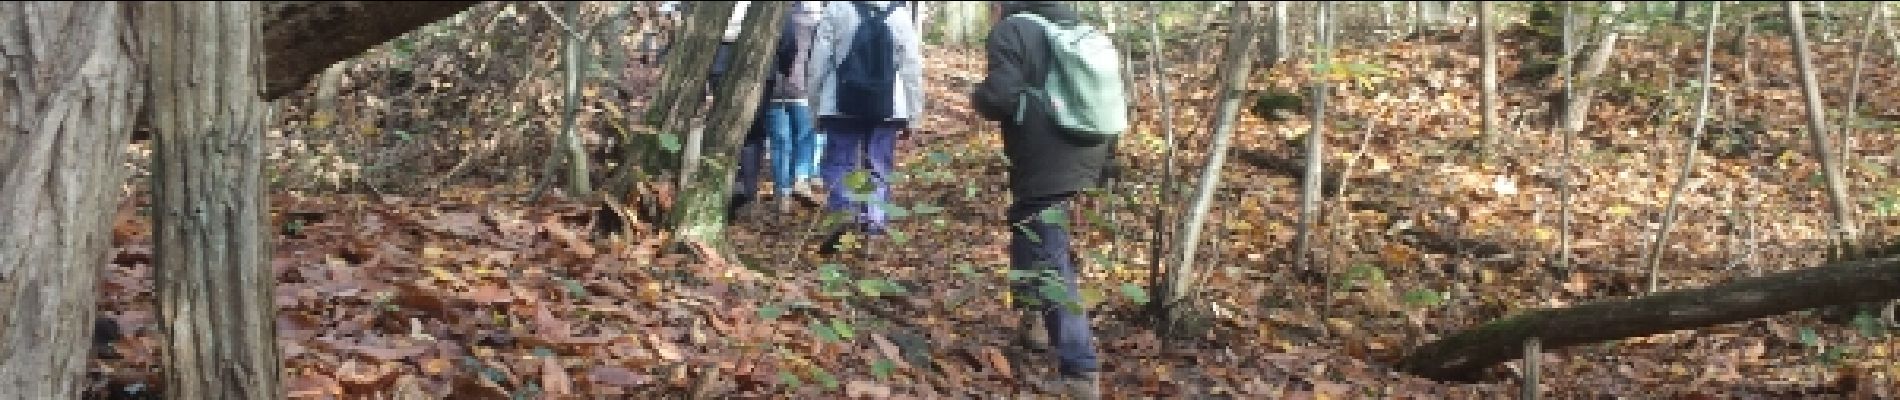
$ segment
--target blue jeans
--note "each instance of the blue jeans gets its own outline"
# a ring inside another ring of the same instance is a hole
[[[820,120],[828,137],[825,143],[821,176],[828,192],[827,210],[834,213],[855,212],[857,223],[864,227],[867,234],[880,235],[886,232],[886,217],[881,205],[889,201],[889,183],[894,171],[892,161],[897,132],[903,122],[887,121],[871,121],[852,118],[825,118]],[[867,169],[871,190],[868,195],[860,194],[844,182],[848,174]]]
[[[809,106],[802,103],[771,102],[767,105],[762,116],[766,130],[770,137],[773,178],[777,195],[783,196],[789,194],[795,182],[811,176],[813,160],[816,150],[816,136],[810,122]]]
[[[1017,198],[1007,212],[1012,234],[1009,250],[1012,273],[1012,297],[1017,300],[1015,306],[1040,311],[1052,345],[1057,353],[1059,372],[1070,375],[1099,370],[1099,362],[1094,345],[1090,323],[1085,311],[1080,308],[1079,273],[1071,258],[1070,239],[1066,227],[1046,222],[1040,214],[1047,212],[1067,213],[1066,203],[1074,196],[1073,192],[1032,198]]]
[[[812,130],[812,140],[811,155],[805,163],[799,165],[797,174],[801,179],[819,176],[820,172],[820,167],[823,157],[826,140],[826,136],[822,130],[814,128]]]

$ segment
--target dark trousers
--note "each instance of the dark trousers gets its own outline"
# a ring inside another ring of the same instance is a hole
[[[764,161],[768,137],[764,118],[755,117],[744,139],[740,150],[737,170],[733,190],[734,201],[743,202],[748,202],[756,198],[761,166]]]
[[[827,210],[834,213],[852,212],[856,214],[856,222],[863,226],[867,234],[880,235],[886,233],[886,217],[883,208],[890,198],[889,183],[894,174],[893,155],[897,133],[904,121],[875,121],[852,118],[821,118],[820,123],[827,136],[821,164],[821,176],[828,192]],[[870,188],[869,193],[860,193],[860,188],[854,188],[846,182],[847,175],[857,171],[866,171]]]
[[[1079,272],[1071,257],[1070,238],[1066,226],[1052,222],[1066,221],[1069,200],[1074,197],[1074,192],[1053,195],[1015,199],[1007,213],[1012,233],[1009,249],[1013,296],[1017,307],[1040,311],[1053,346],[1057,352],[1059,371],[1065,374],[1098,371],[1099,365],[1089,320],[1080,303]],[[1043,213],[1061,213],[1063,219],[1045,218]]]

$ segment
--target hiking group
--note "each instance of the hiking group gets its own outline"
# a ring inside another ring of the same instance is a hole
[[[1127,125],[1120,56],[1106,35],[1081,22],[1073,7],[1060,1],[1002,1],[989,4],[994,25],[986,40],[987,74],[968,99],[983,118],[1000,123],[1012,201],[999,228],[1010,230],[1011,306],[1020,312],[1019,343],[1037,351],[1053,350],[1058,372],[1057,388],[1079,398],[1100,397],[1100,368],[1088,319],[1079,302],[1078,271],[1064,219],[1044,216],[1067,213],[1069,201],[1098,182],[1111,159],[1113,143]],[[921,15],[912,2],[874,1],[797,2],[791,7],[777,47],[759,117],[745,139],[727,218],[739,224],[743,211],[758,198],[759,171],[768,152],[777,212],[790,213],[795,201],[825,208],[829,215],[852,215],[852,222],[829,228],[818,247],[821,255],[837,254],[844,236],[856,229],[868,245],[889,234],[890,225],[881,205],[890,200],[895,143],[921,126],[926,108],[922,69]],[[714,82],[724,73],[748,2],[739,2],[714,62]]]

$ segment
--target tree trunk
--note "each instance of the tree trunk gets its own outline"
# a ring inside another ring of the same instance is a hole
[[[1573,189],[1570,182],[1571,158],[1574,138],[1583,117],[1574,111],[1578,109],[1578,100],[1575,94],[1575,59],[1571,55],[1576,54],[1574,24],[1574,4],[1565,3],[1562,19],[1562,42],[1564,58],[1559,69],[1562,82],[1562,94],[1566,109],[1571,111],[1562,114],[1560,164],[1558,174],[1560,207],[1557,258],[1555,264],[1558,270],[1568,270],[1571,256],[1570,236],[1571,230],[1570,196]]]
[[[1710,4],[1710,18],[1705,37],[1705,49],[1702,75],[1699,81],[1701,88],[1696,113],[1696,121],[1684,151],[1680,172],[1666,202],[1661,223],[1651,243],[1645,252],[1645,264],[1648,268],[1648,278],[1647,292],[1655,292],[1659,287],[1659,269],[1661,255],[1677,213],[1677,207],[1681,193],[1685,191],[1693,172],[1700,139],[1705,131],[1711,99],[1712,65],[1714,50],[1714,33],[1719,20],[1720,2],[1715,2]]]
[[[1448,1],[1419,1],[1415,3],[1418,8],[1415,23],[1415,33],[1419,34],[1423,34],[1429,31],[1440,29],[1445,19],[1447,12]]]
[[[312,76],[342,60],[354,57],[369,49],[421,26],[452,16],[478,3],[474,1],[274,1],[259,3],[263,40],[266,80],[263,99],[272,100],[303,88]]]
[[[1861,90],[1861,79],[1864,68],[1864,58],[1872,42],[1875,27],[1874,23],[1881,15],[1877,12],[1870,12],[1864,17],[1862,29],[1853,54],[1853,63],[1845,109],[1838,126],[1841,160],[1842,176],[1846,176],[1850,168],[1855,164],[1853,146],[1853,131],[1859,123],[1858,106]],[[1877,1],[1870,5],[1875,11],[1884,6],[1884,2]],[[1846,190],[1852,190],[1851,186]],[[1850,206],[1854,205],[1851,201]]]
[[[1289,40],[1289,23],[1287,11],[1288,5],[1286,1],[1271,1],[1271,32],[1267,37],[1268,46],[1264,49],[1266,64],[1272,65],[1289,56],[1288,50],[1290,45]]]
[[[1850,212],[1847,195],[1840,167],[1832,152],[1822,102],[1805,32],[1805,24],[1803,20],[1800,1],[1787,1],[1785,7],[1793,37],[1795,55],[1802,83],[1808,121],[1808,129],[1814,155],[1821,165],[1833,216],[1833,236],[1838,246],[1852,246],[1857,235]]]
[[[275,329],[274,281],[264,226],[268,209],[262,176],[263,126],[269,112],[259,97],[262,73],[254,2],[142,2],[137,25],[145,34],[154,131],[153,172],[154,276],[165,393],[170,399],[262,399],[284,397]]]
[[[1591,54],[1587,63],[1574,79],[1583,85],[1576,87],[1581,89],[1570,102],[1567,109],[1567,130],[1580,131],[1589,118],[1588,111],[1600,85],[1595,83],[1605,71],[1615,52],[1615,46],[1620,36],[1620,15],[1624,9],[1624,3],[1620,1],[1611,1],[1607,3],[1608,9],[1599,16],[1594,26],[1602,32],[1595,49]]]
[[[1163,136],[1163,163],[1152,223],[1151,264],[1150,293],[1167,293],[1167,281],[1159,278],[1165,275],[1162,270],[1168,252],[1165,234],[1169,211],[1168,204],[1176,204],[1175,181],[1177,158],[1173,106],[1168,89],[1169,83],[1165,73],[1168,69],[1167,57],[1160,38],[1160,26],[1158,21],[1164,13],[1159,4],[1150,0],[1147,4],[1150,12],[1149,27],[1149,43],[1150,47],[1148,73],[1159,108],[1157,124]],[[1151,302],[1149,312],[1159,321],[1165,321],[1165,302]]]
[[[94,320],[96,269],[106,264],[111,250],[111,226],[124,179],[123,152],[142,96],[126,2],[0,2],[0,77],[0,392],[2,397],[24,399],[79,399]]]
[[[686,176],[686,184],[679,188],[680,197],[675,212],[674,232],[682,242],[699,242],[724,251],[725,208],[730,200],[732,175],[742,141],[757,114],[766,89],[764,83],[775,54],[771,49],[776,46],[789,2],[757,2],[749,6],[742,36],[733,44],[730,68],[717,89],[714,106],[705,129],[704,151],[698,160],[685,160],[699,165],[700,171]]]
[[[1709,287],[1661,292],[1637,298],[1599,301],[1565,308],[1539,309],[1501,318],[1420,346],[1397,365],[1401,371],[1436,380],[1472,382],[1480,379],[1480,372],[1488,366],[1516,358],[1520,342],[1529,337],[1540,338],[1546,350],[1741,321],[1827,306],[1900,298],[1900,257],[1882,258],[1839,263],[1758,277],[1744,278]]]
[[[1489,154],[1497,151],[1496,147],[1498,126],[1497,75],[1498,66],[1497,59],[1497,41],[1494,11],[1494,2],[1480,1],[1478,5],[1478,21],[1480,33],[1480,51],[1482,60],[1481,73],[1481,93],[1482,127],[1481,151]]]
[[[563,107],[563,128],[560,136],[567,162],[567,195],[575,199],[588,198],[593,189],[590,180],[590,163],[583,140],[576,128],[578,103],[581,99],[580,89],[582,49],[586,44],[581,32],[561,30],[563,39],[564,88]],[[578,31],[581,2],[569,1],[563,6],[565,22]]]
[[[1296,234],[1294,266],[1302,271],[1316,271],[1311,262],[1312,237],[1317,221],[1318,205],[1322,192],[1326,126],[1327,122],[1325,111],[1328,88],[1323,75],[1315,74],[1313,78],[1311,127],[1304,141],[1305,166],[1298,212],[1299,216]],[[1324,65],[1332,62],[1330,51],[1331,41],[1330,24],[1330,3],[1320,3],[1319,15],[1316,19],[1314,42],[1318,44],[1314,59],[1315,65]]]
[[[1206,164],[1203,168],[1201,180],[1187,214],[1182,220],[1181,234],[1175,247],[1179,254],[1168,272],[1168,291],[1161,298],[1168,302],[1165,326],[1171,326],[1183,309],[1180,303],[1191,291],[1190,284],[1196,280],[1195,257],[1202,225],[1209,212],[1214,193],[1220,184],[1220,172],[1230,145],[1230,139],[1239,111],[1248,78],[1253,65],[1250,54],[1256,40],[1252,40],[1256,25],[1247,7],[1230,7],[1230,37],[1224,50],[1218,108],[1213,123],[1213,137]]]
[[[663,72],[656,92],[639,122],[655,126],[660,135],[669,135],[673,138],[683,138],[682,133],[692,129],[693,116],[700,115],[700,110],[705,101],[704,89],[707,85],[709,71],[728,20],[735,6],[732,1],[695,2],[688,12],[683,28],[667,46],[667,56],[660,67]],[[626,138],[623,142],[620,167],[612,176],[611,190],[623,199],[634,194],[635,185],[643,172],[639,171],[643,160],[654,158],[674,159],[658,152],[654,142]]]

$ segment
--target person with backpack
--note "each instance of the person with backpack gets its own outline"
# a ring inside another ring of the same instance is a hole
[[[1100,398],[1099,362],[1088,317],[1080,305],[1079,274],[1065,225],[1068,203],[1081,191],[1097,185],[1111,161],[1114,141],[1127,128],[1126,101],[1120,67],[1120,57],[1105,34],[1081,22],[1073,7],[1058,1],[1005,1],[992,3],[993,18],[998,18],[985,43],[988,60],[987,75],[970,96],[974,107],[983,118],[1001,123],[1012,202],[1006,214],[1012,237],[1009,245],[1013,306],[1022,312],[1017,334],[1021,343],[1032,349],[1054,348],[1060,386],[1078,398]]]
[[[827,210],[833,213],[855,213],[857,226],[870,237],[887,234],[887,220],[880,204],[889,202],[889,183],[894,174],[893,153],[899,132],[919,127],[924,108],[922,40],[900,1],[855,1],[851,2],[828,2],[816,29],[807,76],[815,112],[826,136],[820,169],[827,196]],[[826,233],[820,247],[821,254],[835,254],[850,226],[840,226]],[[847,177],[862,170],[867,178],[862,185],[846,184]],[[857,193],[861,190],[868,192],[868,197]]]
[[[733,196],[728,209],[728,221],[736,221],[737,210],[754,200],[760,167],[769,144],[770,167],[778,213],[790,213],[794,198],[816,207],[816,196],[811,193],[809,179],[814,173],[813,159],[816,155],[818,142],[811,121],[805,70],[819,16],[820,2],[796,0],[788,10],[774,56],[774,63],[767,77],[765,101],[751,130],[745,139],[741,150]]]

